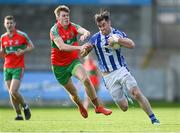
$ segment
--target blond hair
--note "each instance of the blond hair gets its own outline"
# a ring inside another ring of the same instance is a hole
[[[4,17],[4,21],[7,20],[11,20],[15,21],[15,18],[11,15],[6,16]]]
[[[67,6],[63,5],[61,5],[57,7],[54,11],[55,16],[58,17],[59,16],[61,11],[63,11],[69,13],[70,11],[70,10]]]

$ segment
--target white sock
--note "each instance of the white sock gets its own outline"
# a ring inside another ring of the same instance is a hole
[[[24,109],[28,109],[28,106],[27,103],[24,107]]]
[[[18,117],[22,117],[22,115],[21,114],[17,114]]]

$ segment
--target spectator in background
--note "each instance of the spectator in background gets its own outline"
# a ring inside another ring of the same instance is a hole
[[[78,107],[81,114],[84,118],[88,118],[88,113],[87,111],[84,107],[79,97],[76,89],[72,82],[71,77],[72,76],[74,76],[78,78],[84,85],[85,86],[87,95],[89,96],[92,102],[95,107],[95,112],[98,113],[102,113],[105,115],[109,115],[113,112],[112,111],[101,106],[96,94],[95,90],[86,73],[82,65],[79,60],[79,51],[80,51],[86,47],[86,45],[82,46],[78,46],[77,37],[78,34],[80,34],[80,41],[84,41],[90,34],[90,32],[78,25],[71,22],[70,21],[69,15],[70,11],[68,7],[63,5],[57,7],[54,12],[56,17],[57,23],[51,28],[50,32],[51,46],[52,46],[51,51],[51,59],[53,72],[58,82],[66,89],[70,96],[72,100]]]
[[[108,11],[102,10],[99,13],[95,14],[95,21],[99,29],[99,32],[98,32],[92,36],[87,44],[91,45],[90,46],[85,48],[81,53],[81,57],[87,55],[93,48],[94,50],[98,60],[99,68],[102,72],[104,81],[107,88],[116,104],[124,111],[128,111],[128,102],[126,98],[125,94],[123,91],[123,86],[127,86],[126,87],[132,95],[149,117],[153,125],[159,125],[160,123],[158,119],[157,119],[152,111],[151,105],[147,99],[142,93],[136,82],[135,78],[130,73],[124,58],[121,52],[122,48],[127,48],[131,49],[135,47],[135,43],[130,39],[129,39],[125,33],[111,27],[110,14]]]
[[[15,20],[13,16],[6,16],[4,19],[4,26],[6,30],[6,34],[5,32],[1,37],[1,49],[0,51],[2,56],[0,56],[5,58],[4,65],[4,77],[5,83],[8,89],[11,102],[11,103],[17,114],[17,117],[16,115],[15,120],[23,120],[23,117],[21,113],[21,109],[20,105],[21,105],[24,111],[25,119],[28,120],[30,119],[31,115],[29,107],[25,102],[22,96],[19,92],[19,89],[21,81],[24,71],[25,64],[24,63],[24,54],[27,52],[32,51],[33,47],[34,48],[33,44],[27,35],[27,34],[21,31],[20,31],[15,28],[16,24]]]
[[[98,92],[100,85],[100,79],[101,79],[99,71],[96,65],[96,64],[95,60],[94,60],[92,55],[90,53],[85,59],[83,65],[93,85],[96,91],[96,93]],[[90,103],[90,100],[88,96],[85,94],[84,105],[84,106],[87,110]]]

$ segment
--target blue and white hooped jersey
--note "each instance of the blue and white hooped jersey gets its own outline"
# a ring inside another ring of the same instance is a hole
[[[113,34],[115,34],[122,38],[126,38],[128,36],[125,33],[120,31],[113,28],[111,28],[111,32],[110,34],[105,36],[100,33],[102,32],[99,32],[95,34],[90,38],[89,42],[92,46],[93,44],[94,50],[95,52],[98,60],[98,64],[101,71],[104,72],[111,72],[120,68],[124,66],[125,67],[128,69],[124,58],[121,53],[121,48],[119,49],[114,50],[110,48],[104,47],[104,46],[108,45],[108,41],[107,41],[109,37]]]

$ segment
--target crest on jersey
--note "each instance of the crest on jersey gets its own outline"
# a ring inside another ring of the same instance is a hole
[[[71,31],[70,34],[70,38],[73,38],[75,35],[73,31]]]
[[[18,45],[19,44],[19,40],[15,40],[15,45]]]

